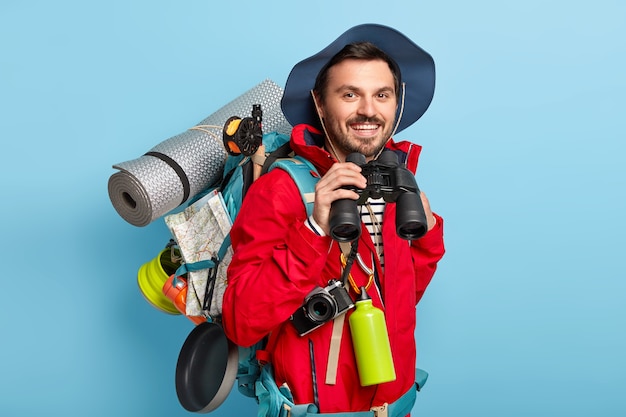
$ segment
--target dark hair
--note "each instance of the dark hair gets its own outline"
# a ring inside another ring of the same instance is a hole
[[[396,95],[400,90],[401,76],[400,69],[396,62],[382,50],[372,43],[368,42],[355,42],[347,45],[331,58],[320,71],[317,76],[315,81],[314,90],[318,95],[321,101],[324,102],[325,93],[325,89],[328,83],[328,72],[331,67],[340,63],[347,59],[366,60],[381,60],[387,63],[391,71],[394,78]]]

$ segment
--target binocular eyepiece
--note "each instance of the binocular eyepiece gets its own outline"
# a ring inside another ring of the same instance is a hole
[[[413,173],[405,167],[399,164],[396,153],[386,149],[380,155],[378,159],[366,163],[364,155],[357,153],[351,153],[346,158],[346,162],[352,162],[362,167],[362,174],[367,180],[367,188],[346,187],[360,195],[358,200],[346,199],[337,200],[331,205],[329,222],[331,237],[340,242],[350,242],[359,238],[361,234],[361,217],[358,206],[365,204],[370,197],[374,199],[383,198],[385,202],[396,202],[396,232],[399,237],[408,240],[415,240],[423,236],[427,230],[427,222],[418,187]]]

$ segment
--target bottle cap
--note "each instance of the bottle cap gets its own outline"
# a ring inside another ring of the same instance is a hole
[[[357,301],[362,301],[371,300],[371,298],[367,293],[366,289],[363,285],[361,288],[361,292]]]

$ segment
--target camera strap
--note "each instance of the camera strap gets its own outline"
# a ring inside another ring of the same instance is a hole
[[[342,259],[345,259],[345,264],[342,272],[341,281],[344,287],[347,285],[350,274],[351,269],[354,262],[357,256],[358,244],[358,240],[356,240],[350,244],[347,242],[338,242],[340,248],[343,254]]]
[[[330,344],[325,383],[328,385],[335,385],[336,383],[339,355],[345,320],[346,312],[337,316],[333,321],[333,327]],[[344,287],[345,287],[352,265],[356,257],[358,245],[358,240],[356,240],[351,244],[344,242],[338,242],[340,248],[346,259],[346,264],[342,273],[341,281]]]

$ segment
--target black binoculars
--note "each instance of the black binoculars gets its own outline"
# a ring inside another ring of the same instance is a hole
[[[364,204],[369,198],[376,199],[383,198],[385,202],[396,202],[396,232],[399,237],[408,240],[415,240],[423,236],[427,231],[427,222],[418,187],[413,173],[405,167],[400,165],[395,151],[385,149],[378,158],[367,163],[364,156],[359,153],[351,153],[346,158],[346,162],[352,162],[362,167],[362,174],[367,180],[367,188],[346,187],[360,195],[358,200],[346,199],[337,200],[331,204],[329,224],[331,236],[339,242],[350,242],[359,238],[361,234],[361,217],[358,206]]]

